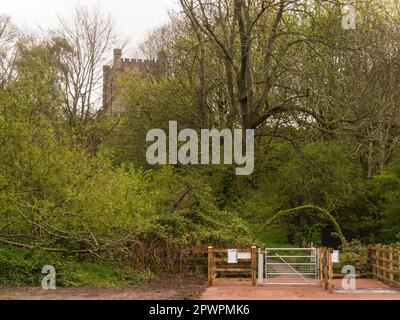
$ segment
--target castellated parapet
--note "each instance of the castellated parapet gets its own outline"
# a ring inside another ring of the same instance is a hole
[[[125,72],[132,71],[140,76],[147,77],[154,80],[163,75],[166,74],[166,61],[160,53],[158,60],[132,59],[126,58],[122,58],[122,49],[114,49],[113,53],[114,57],[112,66],[107,65],[103,67],[103,109],[106,114],[112,116],[120,116],[124,111],[124,106],[118,102],[117,91],[117,86],[118,78]]]

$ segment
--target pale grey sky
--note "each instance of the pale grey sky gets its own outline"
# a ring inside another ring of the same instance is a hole
[[[119,32],[127,36],[130,41],[130,47],[137,45],[147,32],[156,27],[166,22],[168,18],[168,10],[176,7],[176,0],[0,0],[0,15],[5,14],[11,16],[18,25],[31,29],[35,28],[39,25],[43,27],[50,27],[55,25],[57,17],[57,13],[62,14],[69,11],[76,5],[95,6],[99,6],[114,17],[117,23]]]

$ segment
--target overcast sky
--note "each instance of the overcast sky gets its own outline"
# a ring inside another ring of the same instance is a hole
[[[130,47],[137,45],[147,32],[156,27],[166,22],[168,18],[168,10],[172,8],[176,7],[176,0],[0,0],[0,15],[5,14],[11,16],[18,25],[31,29],[35,29],[39,25],[45,27],[50,27],[55,25],[57,17],[57,13],[62,14],[71,10],[75,5],[79,4],[89,6],[99,6],[114,17],[117,23],[119,32],[129,37],[130,43]]]

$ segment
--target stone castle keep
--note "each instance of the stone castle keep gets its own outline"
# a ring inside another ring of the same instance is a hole
[[[157,60],[150,60],[134,59],[122,58],[122,49],[114,49],[114,57],[112,66],[103,66],[103,109],[106,114],[112,116],[120,116],[124,111],[124,106],[119,102],[116,94],[117,90],[117,85],[118,79],[124,72],[131,71],[144,77],[148,77],[151,79],[155,79],[165,74],[166,72],[166,60],[161,53]]]

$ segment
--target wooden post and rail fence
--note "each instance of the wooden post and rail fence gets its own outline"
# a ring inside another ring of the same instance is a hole
[[[331,292],[334,288],[333,279],[343,279],[349,273],[342,273],[342,268],[349,265],[355,268],[355,278],[373,279],[378,280],[390,287],[395,287],[400,288],[400,250],[392,247],[378,246],[369,246],[355,250],[341,250],[339,262],[332,262],[332,256],[333,250],[329,248],[320,248],[319,255],[320,282],[323,287]]]
[[[254,245],[250,248],[240,249],[236,250],[243,255],[243,259],[239,257],[238,263],[234,264],[229,264],[228,253],[227,249],[217,249],[210,246],[208,249],[208,282],[209,286],[213,285],[214,280],[219,279],[229,281],[235,280],[236,281],[251,281],[252,285],[256,286],[257,272],[257,250]]]
[[[372,245],[371,246],[355,249],[350,249],[340,250],[339,261],[333,261],[333,249],[323,247],[318,249],[319,269],[319,277],[320,285],[326,290],[332,292],[335,286],[334,279],[342,279],[350,274],[343,272],[343,267],[348,266],[354,267],[356,279],[375,279],[380,281],[390,287],[395,287],[400,288],[400,249],[391,247]],[[236,264],[229,263],[228,250],[217,248],[210,246],[207,251],[208,267],[208,283],[211,287],[215,280],[236,281],[248,281],[255,286],[257,282],[257,249],[254,245],[250,248],[237,249],[239,259]]]

